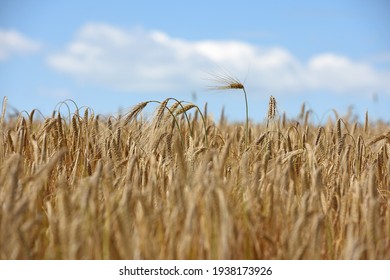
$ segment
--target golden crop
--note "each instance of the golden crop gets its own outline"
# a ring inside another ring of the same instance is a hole
[[[246,125],[227,122],[223,116],[218,123],[195,105],[169,99],[158,103],[154,116],[145,119],[141,111],[155,101],[141,103],[123,116],[96,116],[91,109],[55,112],[48,118],[37,117],[37,111],[6,117],[6,109],[4,104],[0,127],[0,259],[390,259],[390,159],[390,125],[379,121],[361,124],[349,116],[332,118],[321,126],[313,124],[310,120],[311,113],[303,107],[300,115],[294,121],[275,113],[276,100],[271,98],[268,117],[264,123],[250,123]]]

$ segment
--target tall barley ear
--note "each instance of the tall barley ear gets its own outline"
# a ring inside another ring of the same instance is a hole
[[[160,125],[163,119],[166,108],[168,110],[170,109],[167,106],[167,105],[170,100],[170,98],[168,98],[161,102],[160,101],[160,105],[157,112],[155,120],[155,124],[154,128],[157,129]]]
[[[306,104],[304,103],[302,103],[300,113],[298,117],[299,119],[303,119],[305,115],[306,109]]]
[[[366,111],[365,116],[364,129],[364,133],[367,134],[368,128],[369,123],[367,122],[369,122],[368,111]]]
[[[221,74],[216,73],[214,74],[209,74],[209,78],[205,78],[215,83],[215,85],[209,86],[208,89],[211,90],[225,90],[240,89],[243,91],[245,100],[246,113],[245,132],[245,148],[249,147],[248,146],[249,138],[249,113],[247,95],[244,85],[236,78],[233,77],[223,70]]]
[[[83,122],[86,128],[88,127],[88,114],[89,116],[88,108],[86,108],[84,112]]]
[[[7,104],[7,100],[8,100],[6,96],[4,96],[2,106],[2,111],[0,119],[0,131],[1,135],[5,134],[4,133],[4,123],[6,111]],[[2,161],[3,160],[4,138],[5,137],[1,136],[0,139],[0,152],[1,150],[0,157],[0,161]]]
[[[0,128],[1,132],[3,132],[4,126],[5,117],[7,104],[8,98],[5,96],[4,96],[2,104],[2,111],[0,121]],[[1,140],[4,137],[0,137]]]
[[[336,123],[336,127],[337,139],[338,140],[340,139],[342,135],[341,126],[341,119],[339,118]]]
[[[269,122],[274,120],[276,115],[276,99],[271,95],[270,97],[268,110],[267,117],[267,129],[269,126]]]

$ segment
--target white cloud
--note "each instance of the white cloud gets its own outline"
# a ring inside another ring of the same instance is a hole
[[[39,43],[27,38],[19,32],[12,30],[6,30],[0,29],[0,60],[4,60],[8,58],[14,54],[21,54],[30,53],[38,51],[42,47]]]
[[[238,41],[219,41],[215,40],[191,41],[171,37],[161,31],[150,31],[139,28],[130,30],[126,30],[106,24],[90,23],[82,27],[74,38],[63,51],[49,56],[47,61],[50,66],[55,69],[73,76],[81,81],[89,83],[127,91],[135,91],[194,90],[202,81],[198,72],[213,69],[218,64],[233,73],[244,74],[249,70],[249,75],[246,85],[254,89],[265,89],[269,92],[301,92],[320,89],[341,92],[362,92],[385,91],[390,93],[390,72],[376,69],[367,63],[352,60],[347,57],[330,53],[319,54],[313,57],[307,62],[300,61],[284,48],[279,47],[265,48]]]
[[[360,87],[368,90],[372,87],[386,87],[390,89],[388,82],[390,76],[387,72],[387,81],[382,73],[377,72],[367,64],[354,62],[344,57],[331,54],[322,54],[313,58],[308,65],[308,70],[311,75],[311,80],[314,87],[323,88],[325,87],[335,91],[352,90],[358,90]]]

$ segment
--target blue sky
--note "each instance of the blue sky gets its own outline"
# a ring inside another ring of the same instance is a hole
[[[217,73],[227,71],[245,83],[250,105],[250,119],[261,122],[265,116],[270,95],[276,97],[279,112],[292,117],[298,115],[302,102],[315,112],[318,121],[324,121],[334,108],[343,116],[352,105],[354,115],[364,116],[366,109],[372,118],[390,119],[390,16],[390,2],[377,0],[331,1],[173,1],[42,1],[0,0],[0,97],[7,96],[9,107],[28,111],[38,107],[45,115],[50,114],[58,102],[70,98],[80,106],[90,106],[96,113],[113,114],[147,100],[163,100],[168,97],[195,102],[202,108],[206,101],[211,112],[218,118],[223,106],[230,121],[242,121],[245,116],[244,100],[241,92],[229,91],[218,92],[205,90],[214,83],[204,79],[208,72]]]

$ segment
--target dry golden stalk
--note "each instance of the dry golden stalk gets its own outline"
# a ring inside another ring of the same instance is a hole
[[[170,99],[168,98],[161,102],[161,103],[157,112],[156,119],[155,128],[159,127],[161,122],[163,119],[164,113],[167,108],[167,105]]]
[[[337,130],[337,138],[338,140],[341,139],[342,132],[341,131],[341,119],[338,119],[336,124]]]
[[[57,118],[57,129],[60,139],[64,138],[63,137],[63,133],[62,118],[60,113],[58,111]]]
[[[346,134],[343,135],[343,136],[339,138],[339,140],[337,148],[337,154],[340,155],[341,155],[344,145],[346,136]]]
[[[123,125],[126,126],[132,119],[136,118],[141,111],[146,107],[149,102],[141,102],[130,111],[126,117]]]
[[[318,130],[317,137],[316,135],[315,145],[317,146],[319,144],[321,136],[324,132],[324,128],[321,126]]]
[[[302,103],[299,117],[297,118],[302,119],[303,119],[304,115],[305,117],[305,111],[306,113],[305,109],[305,105],[307,104],[303,103]]]
[[[162,139],[166,138],[168,133],[165,132],[163,133],[158,137],[156,138],[154,144],[153,142],[152,149],[151,147],[152,152],[156,152],[156,150],[157,150],[160,143]]]
[[[364,130],[365,134],[367,134],[368,130],[369,122],[368,124],[369,120],[368,115],[368,111],[366,111],[365,115]]]
[[[274,97],[272,96],[270,96],[268,111],[267,117],[269,121],[270,120],[271,120],[275,118],[276,114],[276,101]]]
[[[53,128],[57,122],[57,120],[53,118],[49,118],[44,121],[43,127],[43,131],[47,133],[51,130],[52,126]]]
[[[189,104],[185,106],[179,110],[178,110],[175,112],[176,116],[177,116],[184,113],[193,108],[197,106],[193,104]]]
[[[166,135],[166,145],[167,153],[167,157],[171,158],[173,156],[172,149],[172,140],[173,134],[171,133]]]
[[[15,150],[11,134],[11,132],[9,129],[7,132],[7,137],[8,143],[6,141],[6,145],[7,144],[9,144],[11,151],[14,152]]]
[[[72,126],[73,132],[72,132],[75,137],[77,138],[79,132],[78,125],[78,120],[77,115],[74,115],[72,118]]]
[[[267,133],[262,133],[258,139],[256,140],[255,145],[260,145],[263,141],[267,135]]]
[[[83,122],[85,127],[87,128],[88,126],[88,114],[89,116],[88,108],[86,108],[84,112]]]
[[[382,140],[386,139],[387,142],[390,143],[390,137],[387,136],[389,135],[380,135],[376,137],[368,143],[368,145],[372,145]]]

